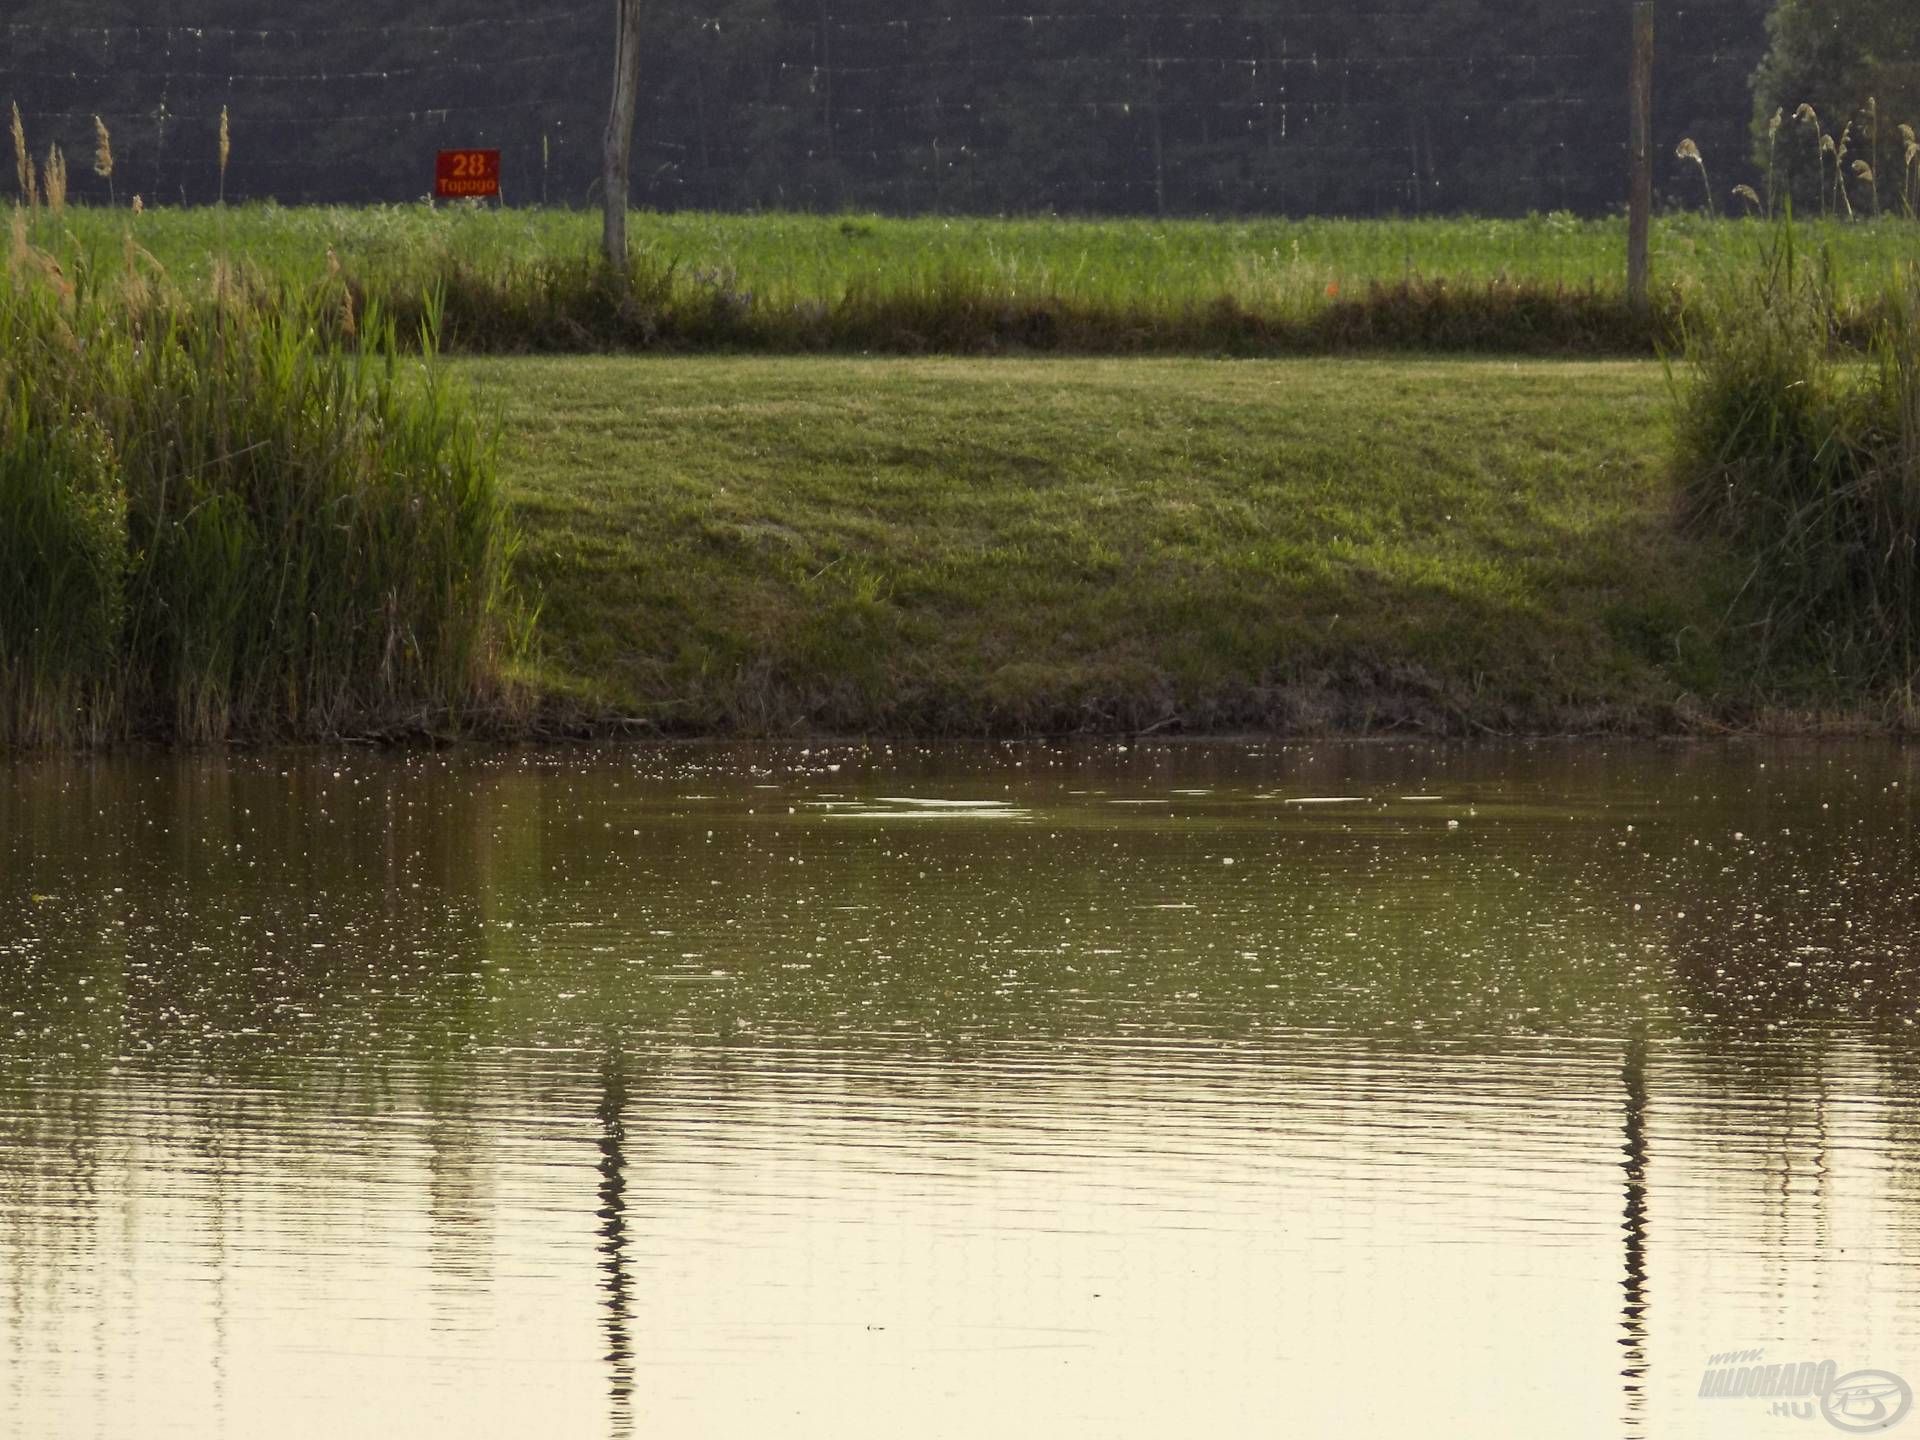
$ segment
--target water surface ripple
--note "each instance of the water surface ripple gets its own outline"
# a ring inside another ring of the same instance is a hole
[[[318,754],[18,762],[0,769],[0,1436],[310,1436],[1743,1436],[1799,1427],[1791,1399],[1701,1398],[1702,1375],[1727,1351],[1920,1376],[1920,986],[1914,753],[1884,745],[1432,747],[1414,744],[633,750],[380,757]]]

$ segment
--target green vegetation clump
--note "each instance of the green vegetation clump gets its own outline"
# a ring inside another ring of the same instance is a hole
[[[114,727],[117,716],[115,677],[124,612],[128,553],[125,494],[98,423],[76,415],[59,424],[31,415],[33,391],[10,382],[0,393],[0,580],[6,602],[0,609],[0,739],[35,743],[99,739]],[[21,296],[9,294],[0,304],[0,333],[11,345],[22,338]],[[0,371],[12,382],[14,365],[0,362]]]
[[[70,206],[59,224],[63,262],[117,256],[126,224],[182,290],[202,294],[214,285],[217,255],[244,257],[224,274],[263,304],[305,294],[309,277],[330,263],[358,306],[378,305],[407,337],[418,327],[426,293],[443,297],[442,343],[450,353],[611,352],[1215,354],[1266,355],[1402,351],[1651,356],[1721,280],[1761,266],[1770,229],[1763,221],[1663,216],[1654,229],[1654,323],[1634,318],[1624,289],[1624,222],[1554,214],[1504,219],[1170,221],[640,213],[632,217],[633,261],[624,287],[614,285],[596,256],[597,220],[576,212],[417,206],[291,209],[262,205],[229,210],[150,209],[141,216]],[[1816,240],[1832,254],[1837,313],[1858,338],[1871,331],[1881,276],[1913,244],[1913,224],[1891,216],[1879,222],[1814,221]]]
[[[1909,265],[1890,285],[1866,355],[1836,343],[1836,306],[1829,281],[1799,256],[1791,229],[1784,229],[1769,265],[1722,296],[1690,340],[1688,376],[1682,384],[1678,447],[1689,507],[1695,521],[1726,536],[1749,568],[1734,612],[1759,648],[1763,673],[1775,684],[1859,687],[1896,694],[1911,715],[1920,671],[1920,586],[1915,585],[1920,533],[1920,270]]]
[[[0,744],[65,744],[145,733],[189,742],[463,728],[505,703],[500,674],[512,634],[508,577],[513,542],[489,447],[435,360],[431,329],[418,338],[424,359],[403,358],[393,327],[374,313],[356,317],[336,282],[312,288],[300,303],[259,309],[222,281],[196,300],[167,294],[132,241],[114,272],[64,268],[32,245],[17,221],[10,260],[0,274]],[[325,337],[354,331],[353,349]]]

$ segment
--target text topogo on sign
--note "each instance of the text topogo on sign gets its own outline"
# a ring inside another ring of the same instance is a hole
[[[438,152],[436,171],[436,194],[441,198],[476,198],[495,197],[500,194],[501,152],[497,149],[459,149]]]

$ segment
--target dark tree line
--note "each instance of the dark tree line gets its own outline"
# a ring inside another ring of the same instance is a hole
[[[663,0],[646,8],[643,93],[633,171],[636,204],[686,208],[875,208],[893,212],[1312,213],[1611,211],[1623,193],[1627,0],[1053,0],[1030,11],[998,0]],[[95,112],[113,132],[116,192],[160,203],[210,200],[217,184],[217,115],[228,106],[235,136],[228,197],[351,202],[414,199],[428,190],[438,147],[501,147],[509,203],[590,204],[612,71],[610,3],[421,0],[403,6],[366,0],[14,0],[0,26],[0,94],[19,102],[37,151],[56,138],[68,153],[76,195],[105,194],[91,169]],[[1796,104],[1803,89],[1836,115],[1894,63],[1912,80],[1913,0],[1661,0],[1657,122],[1665,193],[1698,204],[1698,179],[1670,152],[1690,135],[1729,181],[1746,177],[1756,102]],[[1828,12],[1843,12],[1845,44],[1831,41]]]
[[[1754,78],[1755,162],[1804,208],[1898,206],[1920,196],[1920,151],[1898,127],[1920,132],[1920,4],[1913,0],[1782,0],[1767,18],[1768,50]],[[1833,141],[1833,150],[1825,151],[1821,135]],[[1860,175],[1858,164],[1874,173]]]

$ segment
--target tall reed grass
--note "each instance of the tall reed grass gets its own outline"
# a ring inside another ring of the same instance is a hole
[[[1730,285],[1701,316],[1686,347],[1691,364],[1681,385],[1679,455],[1692,519],[1726,533],[1750,560],[1750,570],[1737,605],[1737,620],[1754,642],[1763,677],[1774,683],[1832,683],[1896,696],[1908,720],[1917,715],[1915,685],[1920,675],[1920,328],[1920,266],[1904,265],[1890,283],[1864,353],[1844,342],[1829,279],[1799,252],[1790,221],[1782,227],[1769,263],[1739,284]]]
[[[258,305],[242,285],[218,284],[208,294],[182,296],[129,236],[116,266],[60,261],[33,246],[17,213],[11,251],[0,277],[0,744],[69,744],[148,734],[190,742],[471,729],[512,701],[501,675],[517,634],[508,578],[514,540],[496,479],[492,448],[439,364],[432,306],[408,344],[377,310],[356,316],[337,277]]]

